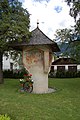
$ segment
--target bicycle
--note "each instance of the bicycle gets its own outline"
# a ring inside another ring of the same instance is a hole
[[[33,91],[33,80],[31,79],[26,80],[24,79],[20,79],[21,87],[22,85],[21,92],[23,92],[24,91],[30,93]]]

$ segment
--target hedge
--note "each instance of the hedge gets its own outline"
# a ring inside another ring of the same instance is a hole
[[[57,71],[56,73],[52,72],[49,73],[49,77],[52,78],[54,77],[59,78],[73,78],[80,77],[80,71],[76,72],[66,71]]]
[[[18,79],[19,78],[23,78],[23,76],[27,71],[24,69],[20,70],[13,70],[15,71],[8,70],[4,70],[3,73],[3,77],[6,78],[13,78]]]

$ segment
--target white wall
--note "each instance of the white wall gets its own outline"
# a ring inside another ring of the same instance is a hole
[[[19,69],[19,65],[15,66],[15,65],[14,61],[10,58],[10,55],[8,59],[7,58],[7,57],[3,55],[3,70],[7,70],[10,69],[10,63],[13,63],[13,69]]]
[[[77,70],[80,71],[80,65],[77,65]]]
[[[75,66],[72,64],[68,64],[70,65],[51,65],[54,66],[54,71],[58,70],[57,69],[57,66],[65,66],[65,70],[68,70],[68,66]],[[80,65],[77,65],[77,70],[80,71]]]

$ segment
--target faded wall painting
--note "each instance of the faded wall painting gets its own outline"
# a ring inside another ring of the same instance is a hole
[[[25,59],[27,64],[31,66],[40,64],[41,62],[43,65],[43,51],[38,49],[33,49],[31,50],[25,51],[24,53]]]

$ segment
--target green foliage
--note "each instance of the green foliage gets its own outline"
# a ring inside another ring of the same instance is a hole
[[[56,38],[55,41],[57,41],[57,39],[61,41],[59,42],[70,42],[71,41],[71,37],[73,33],[74,32],[70,29],[64,28],[66,29],[57,29],[55,34],[54,34]]]
[[[3,77],[6,78],[16,78],[14,79],[24,78],[24,74],[28,73],[29,72],[24,69],[26,68],[24,68],[20,70],[13,70],[15,71],[8,70],[4,70],[3,73]]]
[[[73,18],[74,17],[76,23],[75,27],[75,31],[79,34],[80,34],[80,2],[74,2],[71,9],[70,10],[70,14]]]
[[[78,71],[77,76],[78,77],[80,78],[80,71]]]
[[[4,115],[0,115],[0,120],[11,120],[10,117],[6,114]]]
[[[64,54],[60,54],[67,57],[68,56],[72,58],[76,58],[75,59],[77,62],[78,64],[80,61],[79,57],[80,59],[80,38],[78,38],[78,36],[80,36],[75,34],[77,33],[73,32],[75,31],[70,29],[64,28],[66,29],[57,29],[55,35],[56,39],[55,37],[56,41],[55,39],[56,43],[58,39],[59,42],[59,46],[60,45],[66,42],[67,42],[68,46],[66,49],[67,50],[62,52],[64,52]],[[75,35],[76,37],[77,38],[79,39],[77,40],[75,40]]]
[[[55,72],[50,72],[48,76],[50,78],[80,78],[80,71],[59,71]]]
[[[23,40],[25,38],[27,42],[29,39],[29,34],[30,36],[29,29],[29,14],[27,10],[23,8],[21,3],[19,2],[17,1],[19,0],[14,0],[14,1],[10,3],[10,2],[7,1],[9,0],[1,0],[0,3],[0,51],[2,51],[2,52],[6,50],[9,50],[7,46],[9,42],[11,42],[15,41],[19,42]]]
[[[50,78],[55,78],[53,77],[60,78],[73,78],[80,77],[80,72],[78,71],[79,72],[74,71],[76,72],[72,71],[74,72],[70,71],[57,71],[54,75],[54,72],[51,72],[49,75]]]
[[[22,42],[24,39],[27,43],[29,40],[30,34],[29,29],[29,25],[30,21],[29,18],[29,14],[26,8],[25,10],[22,6],[22,3],[18,2],[18,0],[12,0],[11,2],[8,0],[0,0],[0,59],[1,57],[0,62],[0,83],[3,83],[3,77],[1,76],[2,72],[2,67],[1,69],[2,62],[2,58],[1,58],[5,50],[6,51],[12,50],[9,46],[9,44],[12,44],[14,42]],[[14,52],[16,56],[19,53],[15,52]]]
[[[70,10],[70,14],[75,20],[75,27],[74,25],[76,33],[79,34],[80,34],[80,1],[78,0],[64,0],[68,3],[69,7],[71,4]]]
[[[65,72],[63,70],[62,72],[58,71],[56,74],[56,77],[59,78],[65,78]]]
[[[8,70],[4,70],[3,73],[3,77],[6,78],[12,78],[13,76],[13,71]]]
[[[76,61],[78,61],[76,62],[80,64],[80,40],[78,41],[74,41],[69,44],[70,51],[65,53],[65,54],[69,54],[67,55],[71,57],[71,58],[75,58]]]

